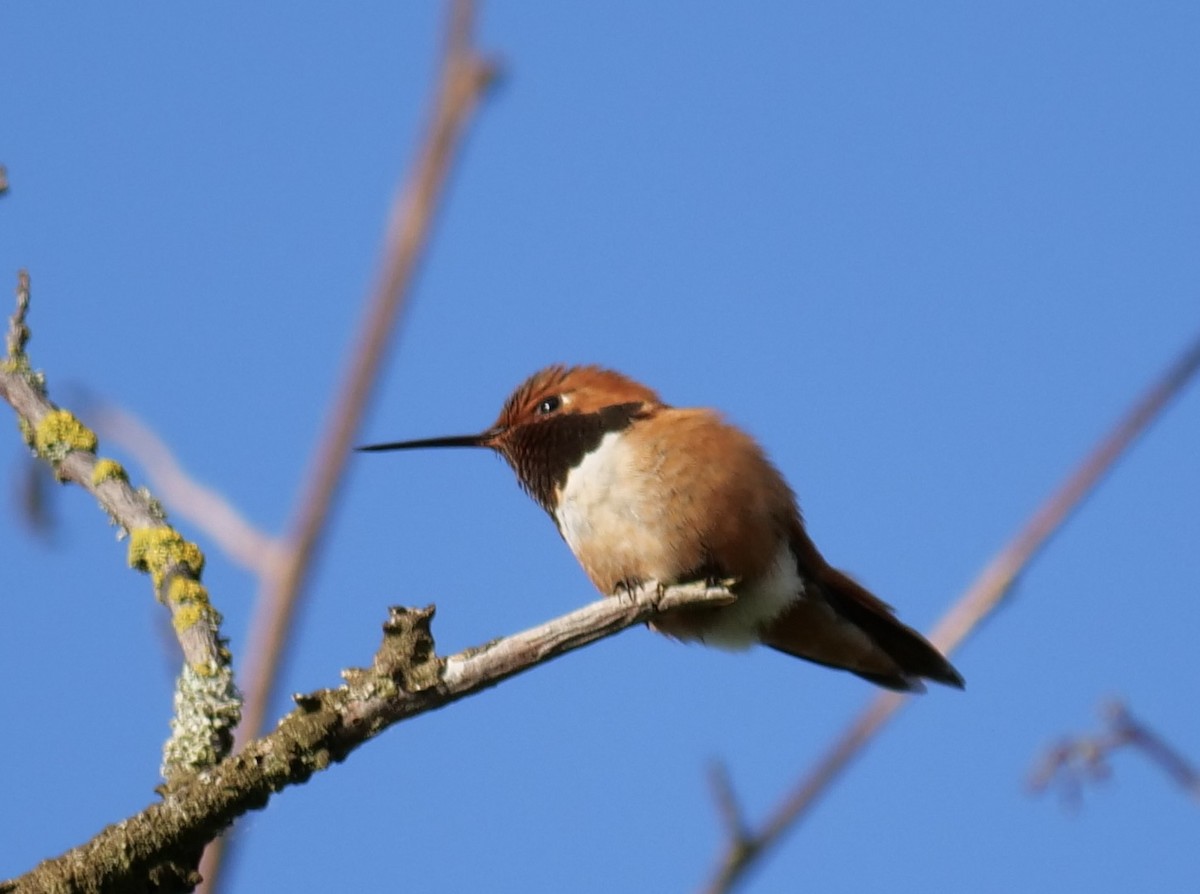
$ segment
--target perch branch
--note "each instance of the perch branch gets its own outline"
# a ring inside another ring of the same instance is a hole
[[[393,724],[446,705],[493,686],[510,677],[667,611],[684,606],[729,604],[735,599],[727,588],[694,584],[661,589],[652,582],[621,596],[601,600],[526,631],[439,660],[430,628],[434,610],[392,608],[384,629],[383,641],[369,668],[343,671],[344,685],[294,697],[297,707],[271,732],[210,769],[171,782],[162,801],[121,822],[107,827],[89,842],[0,885],[0,894],[52,891],[92,893],[143,889],[147,873],[177,853],[193,853],[247,811],[263,808],[273,794],[345,759],[352,751]]]

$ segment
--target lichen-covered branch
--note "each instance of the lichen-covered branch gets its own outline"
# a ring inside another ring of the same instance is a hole
[[[150,575],[157,598],[167,605],[186,663],[177,684],[176,703],[181,709],[172,722],[172,736],[164,750],[163,775],[206,766],[226,756],[232,745],[232,731],[240,715],[240,700],[234,686],[229,652],[219,630],[221,619],[201,581],[204,558],[200,550],[167,524],[163,511],[145,489],[134,489],[119,462],[98,456],[98,438],[70,412],[55,405],[48,397],[44,376],[32,368],[25,349],[30,335],[26,320],[30,298],[29,275],[22,270],[17,286],[17,307],[8,324],[5,358],[0,363],[0,395],[16,410],[21,433],[37,457],[49,463],[59,481],[76,483],[92,494],[129,541],[129,565]]]
[[[344,685],[295,697],[297,706],[270,734],[256,740],[210,769],[173,777],[164,791],[164,800],[121,822],[108,827],[85,845],[43,863],[25,875],[0,884],[0,894],[48,891],[90,893],[146,890],[148,873],[165,862],[194,853],[245,812],[264,807],[275,792],[307,780],[312,774],[346,758],[355,749],[396,722],[439,708],[485,689],[519,673],[674,608],[703,604],[726,605],[735,599],[726,587],[695,584],[662,589],[652,582],[630,593],[598,601],[537,627],[443,659],[437,657],[430,627],[434,609],[391,608],[382,643],[369,668],[343,671]]]

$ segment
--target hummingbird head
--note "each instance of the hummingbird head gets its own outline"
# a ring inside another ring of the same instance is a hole
[[[527,425],[541,424],[557,417],[598,413],[615,406],[638,404],[662,405],[656,392],[618,372],[596,366],[569,367],[554,365],[538,371],[521,384],[507,399],[492,430],[509,431]]]
[[[557,489],[564,483],[568,472],[598,446],[605,435],[622,431],[636,421],[665,406],[654,391],[618,372],[599,367],[551,365],[533,374],[507,398],[495,423],[481,433],[367,445],[356,449],[367,452],[445,447],[486,447],[500,454],[515,472],[523,488],[553,517]]]

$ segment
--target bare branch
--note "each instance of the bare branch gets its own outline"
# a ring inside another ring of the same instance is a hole
[[[1028,523],[993,560],[941,620],[928,639],[948,655],[1002,604],[1017,578],[1122,455],[1200,368],[1200,338],[1187,348],[1159,382],[1153,385],[1060,487],[1035,513]],[[729,841],[704,891],[713,894],[731,891],[743,880],[748,869],[793,828],[908,698],[902,695],[887,693],[877,696],[831,745],[806,776],[802,777],[748,842]]]
[[[18,272],[18,284],[16,290],[16,309],[10,318],[6,338],[6,354],[8,365],[14,372],[29,369],[25,351],[31,333],[25,321],[29,309],[31,294],[31,284],[29,274],[25,269]],[[39,390],[44,390],[44,383],[38,381]]]
[[[287,540],[287,556],[279,572],[267,582],[253,622],[248,657],[252,663],[247,674],[247,708],[242,734],[251,738],[261,728],[303,588],[346,465],[348,453],[391,340],[395,325],[433,222],[439,198],[467,122],[492,74],[492,67],[469,47],[474,7],[466,0],[454,2],[440,85],[429,130],[408,185],[396,198],[389,227],[382,272],[357,340],[349,355],[352,361],[347,377],[333,403],[333,416],[310,473],[305,476],[306,488]]]
[[[1109,759],[1120,749],[1132,749],[1140,752],[1161,768],[1166,775],[1193,800],[1200,801],[1200,771],[1176,749],[1132,715],[1123,702],[1115,701],[1104,706],[1101,715],[1108,727],[1102,733],[1087,737],[1067,738],[1046,752],[1029,775],[1028,787],[1035,793],[1042,793],[1053,784],[1057,784],[1065,802],[1071,806],[1077,806],[1081,799],[1084,782],[1108,778],[1111,774]]]
[[[716,760],[710,766],[709,773],[710,786],[720,814],[723,820],[727,839],[734,848],[753,848],[751,832],[733,788],[726,765]]]
[[[344,671],[345,685],[294,697],[298,706],[269,735],[257,740],[211,769],[172,781],[162,801],[102,831],[91,842],[44,863],[22,877],[0,883],[0,893],[9,894],[50,890],[80,892],[141,890],[149,871],[180,852],[189,853],[205,844],[242,814],[265,806],[273,794],[345,759],[352,751],[396,722],[436,709],[493,686],[510,677],[655,616],[659,612],[684,606],[729,604],[735,599],[727,588],[694,584],[662,589],[652,582],[627,594],[603,599],[534,628],[440,660],[436,655],[430,625],[434,611],[393,608],[384,627],[384,638],[369,668]]]
[[[332,404],[332,415],[310,469],[303,479],[303,494],[289,529],[282,561],[274,574],[265,579],[252,621],[244,682],[247,698],[238,740],[247,741],[261,732],[284,660],[294,619],[303,599],[308,574],[319,550],[330,511],[344,474],[349,450],[371,396],[433,224],[450,170],[458,154],[464,133],[482,95],[496,76],[497,68],[472,47],[475,12],[473,0],[452,0],[439,80],[426,133],[408,181],[393,201],[379,278],[352,349],[347,375]],[[217,891],[225,838],[209,848],[201,868],[207,891]]]

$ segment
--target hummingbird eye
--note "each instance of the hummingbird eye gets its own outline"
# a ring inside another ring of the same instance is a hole
[[[547,398],[540,402],[536,409],[536,414],[540,416],[550,415],[562,407],[562,397],[555,395]]]

